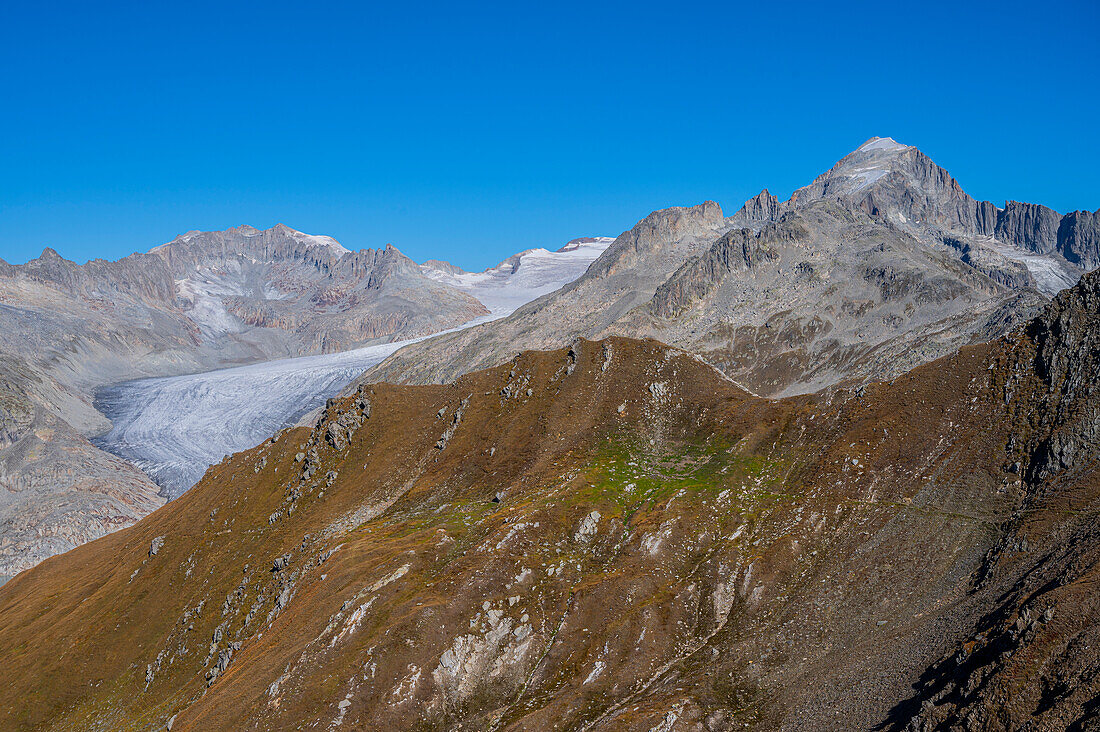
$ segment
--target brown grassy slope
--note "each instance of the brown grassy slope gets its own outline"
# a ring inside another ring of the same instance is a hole
[[[585,729],[791,727],[902,725],[920,709],[934,664],[975,633],[999,596],[997,582],[980,581],[1006,531],[1018,532],[1025,507],[1038,543],[1095,513],[1094,478],[1081,471],[1075,514],[1037,504],[1006,449],[1021,417],[1004,403],[1005,380],[1027,343],[976,346],[867,391],[773,401],[754,399],[693,357],[652,341],[613,340],[524,356],[440,388],[377,386],[332,404],[313,433],[300,428],[214,467],[196,488],[135,526],[43,563],[0,589],[0,649],[10,680],[0,691],[0,729],[149,729],[176,717],[173,729],[292,729],[336,722],[353,729]],[[1084,710],[1085,698],[1046,710],[1068,718]],[[1021,376],[1016,401],[1042,381]]]

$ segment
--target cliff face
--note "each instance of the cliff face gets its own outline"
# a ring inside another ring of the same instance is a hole
[[[1091,270],[1100,267],[1100,210],[1094,212],[1080,211],[1067,214],[1060,221],[1058,235],[1058,247],[1067,259],[1078,264],[1087,270]]]
[[[994,233],[999,238],[1015,244],[1020,247],[1037,253],[1048,254],[1058,249],[1058,233],[1062,216],[1046,206],[1009,201],[998,217]]]
[[[1100,318],[1093,275],[1022,331],[918,368],[888,384],[778,400],[756,399],[693,355],[648,340],[579,341],[560,351],[527,354],[445,386],[365,386],[329,404],[315,428],[291,430],[214,468],[195,489],[137,525],[45,562],[0,588],[0,650],[9,680],[0,691],[0,726],[63,729],[151,727],[182,729],[292,729],[302,726],[465,728],[704,729],[938,728],[942,725],[1082,727],[1100,690],[1095,645],[1100,614],[1091,594],[1100,558],[1098,456],[1092,433],[1097,396],[1083,378]]]
[[[794,241],[807,236],[809,232],[798,226],[777,227],[771,224],[761,235],[754,235],[750,229],[735,229],[724,234],[702,254],[689,260],[658,288],[653,298],[653,308],[660,317],[670,317],[686,309],[695,303],[708,297],[732,274],[753,269],[766,262],[773,262],[779,259],[778,245],[781,238]]]
[[[1100,447],[1100,387],[1095,376],[1100,372],[1100,276],[1085,276],[1079,285],[1060,294],[1027,328],[1027,337],[1034,345],[1033,369],[1042,380],[1041,403],[1036,411],[1034,429],[1038,436],[1031,441],[1028,463],[1033,479],[1042,480],[1056,473],[1078,467],[1082,460],[1089,461]],[[1009,382],[1008,397],[1014,396],[1014,384]]]

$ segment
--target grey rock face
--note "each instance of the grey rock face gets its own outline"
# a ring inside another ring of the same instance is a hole
[[[988,233],[983,219],[986,214],[949,174],[915,147],[900,144],[889,138],[872,138],[820,176],[810,185],[796,191],[784,206],[789,209],[804,206],[813,201],[829,198],[845,198],[870,215],[891,217],[901,224],[912,222],[948,229]]]
[[[1060,294],[1029,326],[1026,336],[1034,343],[1036,356],[1033,364],[1021,364],[1017,374],[1032,366],[1048,387],[1041,396],[1042,408],[1034,411],[1042,418],[1037,433],[1044,436],[1040,442],[1031,446],[1028,471],[1032,480],[1044,479],[1053,473],[1073,467],[1079,455],[1092,455],[1100,444],[1100,387],[1095,376],[1100,372],[1100,270],[1085,276],[1077,286]],[[1007,397],[1012,400],[1014,386],[1011,380],[1007,387]]]
[[[757,222],[775,221],[783,211],[778,198],[765,189],[756,196],[748,200],[738,212],[734,215],[734,219],[747,225]]]
[[[1097,215],[1081,210],[1065,216],[1046,206],[1009,201],[1001,208],[968,196],[954,178],[917,149],[886,139],[873,138],[806,187],[797,190],[787,203],[778,205],[777,218],[784,211],[812,200],[836,196],[848,198],[872,215],[889,219],[922,239],[922,229],[931,228],[964,236],[993,238],[1010,249],[1019,250],[1018,259],[1034,269],[1049,266],[1075,270],[1073,281],[1066,283],[1059,277],[1048,287],[1044,281],[1037,282],[1048,295],[1074,283],[1081,274],[1099,266]],[[1026,253],[1049,255],[1049,263],[1027,258]]]
[[[977,239],[961,239],[951,236],[944,236],[944,244],[956,249],[959,253],[961,261],[969,265],[998,284],[1013,289],[1017,289],[1037,286],[1035,279],[1024,263],[1005,256],[992,247],[984,245],[982,241]]]
[[[1073,284],[1081,274],[1100,265],[1100,254],[1097,249],[1097,215],[1079,211],[1065,216],[1043,205],[1008,201],[1002,209],[987,201],[974,201],[950,174],[914,147],[899,144],[888,138],[873,138],[806,187],[795,192],[789,202],[777,203],[770,220],[775,220],[783,213],[812,201],[836,197],[846,199],[873,216],[888,220],[920,239],[930,241],[945,234],[981,239],[990,238],[1002,246],[1000,251],[1026,264],[1035,274],[1039,288],[1051,295]],[[746,206],[743,221],[760,220],[749,217],[750,210],[758,214],[764,208],[752,200]],[[1063,276],[1043,276],[1049,268],[1073,272],[1069,281]],[[1047,259],[1033,259],[1030,254],[1042,255]]]
[[[1058,250],[1070,261],[1079,265],[1087,270],[1091,270],[1100,267],[1100,209],[1094,212],[1079,211],[1066,214],[1060,221],[1058,233]]]
[[[654,212],[616,239],[606,251],[595,261],[587,274],[591,278],[598,279],[633,270],[649,269],[649,258],[657,257],[667,260],[695,252],[700,234],[723,228],[724,220],[720,206],[711,200],[692,207],[676,207]]]
[[[141,471],[120,458],[98,450],[87,439],[56,414],[55,407],[43,398],[50,395],[44,384],[30,383],[39,390],[25,389],[31,369],[26,363],[9,356],[0,357],[0,583],[46,558],[129,525],[163,504],[156,485]]]
[[[772,262],[780,258],[778,246],[782,240],[793,241],[808,235],[807,231],[799,225],[778,227],[770,223],[761,234],[754,234],[750,229],[734,229],[723,235],[701,255],[691,258],[672,275],[654,294],[653,308],[657,315],[667,318],[681,312],[692,304],[711,294],[731,273],[750,270],[768,262]]]
[[[1058,236],[1061,219],[1058,213],[1046,206],[1009,201],[998,217],[995,232],[997,238],[1033,252],[1048,254],[1058,249]]]

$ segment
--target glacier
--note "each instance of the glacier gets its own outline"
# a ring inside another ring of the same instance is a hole
[[[285,426],[289,426],[339,392],[356,377],[404,346],[436,335],[374,345],[336,353],[276,360],[179,376],[140,379],[101,387],[96,393],[96,406],[112,423],[111,430],[92,439],[94,444],[133,463],[152,477],[168,500],[182,495],[201,478],[209,466],[233,453],[252,448]],[[525,303],[556,290],[579,277],[613,240],[600,237],[553,252],[543,249],[528,250],[484,272],[455,274],[434,270],[429,274],[467,291],[482,300],[491,313],[461,325],[454,331],[506,316]]]
[[[181,376],[135,380],[101,388],[96,392],[96,407],[112,421],[112,430],[91,440],[95,445],[128,460],[152,477],[169,500],[178,497],[200,479],[208,467],[230,454],[253,447],[275,432],[291,424],[335,394],[358,375],[411,341],[401,341],[330,354],[268,361],[255,364]]]

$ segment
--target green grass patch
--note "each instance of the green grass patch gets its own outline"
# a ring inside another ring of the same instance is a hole
[[[763,498],[784,496],[778,489],[789,470],[784,462],[748,452],[717,437],[684,442],[651,445],[648,440],[635,435],[613,436],[598,447],[581,477],[582,487],[574,494],[579,501],[599,505],[612,504],[625,519],[638,512],[648,511],[682,492],[688,497],[712,496],[729,489],[731,499],[756,501]]]

